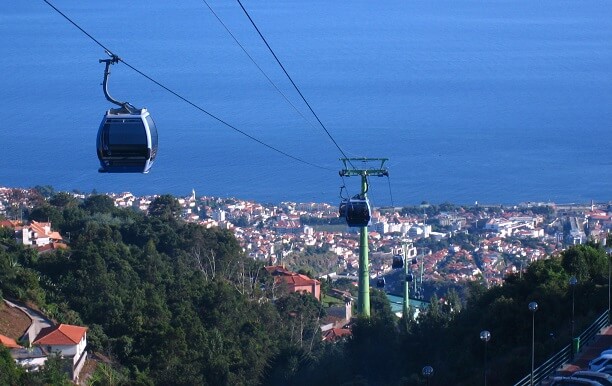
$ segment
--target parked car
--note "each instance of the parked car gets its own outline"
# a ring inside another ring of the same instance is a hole
[[[612,365],[612,354],[607,354],[602,356],[601,356],[590,361],[589,364],[589,370],[592,371],[597,371],[605,366],[610,365]]]
[[[612,376],[608,374],[600,372],[586,371],[582,370],[574,372],[571,376],[573,378],[582,378],[587,379],[594,380],[600,383],[605,386],[612,386]]]
[[[601,386],[601,383],[591,380],[582,378],[566,377],[554,377],[551,381],[550,386]]]
[[[607,365],[598,370],[598,372],[600,372],[612,375],[612,365]]]

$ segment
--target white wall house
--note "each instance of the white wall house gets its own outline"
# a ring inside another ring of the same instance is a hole
[[[47,222],[42,222],[32,221],[29,226],[24,226],[22,230],[22,236],[21,240],[24,245],[43,246],[55,241],[62,241],[61,235],[57,232],[51,230],[51,223]]]
[[[40,347],[51,353],[55,353],[60,355],[65,358],[72,358],[72,368],[73,372],[72,376],[73,380],[78,380],[79,373],[85,362],[87,355],[85,350],[87,343],[87,328],[83,327],[64,324],[58,325],[42,329],[32,344]]]

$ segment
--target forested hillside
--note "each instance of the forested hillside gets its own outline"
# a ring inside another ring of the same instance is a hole
[[[482,374],[483,346],[478,333],[485,328],[493,334],[489,347],[491,384],[510,384],[530,371],[531,316],[526,305],[533,300],[541,305],[536,317],[536,363],[569,342],[570,301],[569,276],[577,275],[576,330],[580,330],[607,307],[608,258],[601,246],[577,246],[560,256],[533,264],[522,276],[510,276],[504,286],[488,289],[475,282],[462,294],[440,294],[444,299],[433,298],[430,310],[416,320],[397,321],[381,291],[372,292],[373,318],[357,321],[353,327],[353,337],[342,343],[322,343],[319,325],[326,311],[311,295],[281,293],[259,263],[245,257],[230,231],[206,228],[177,219],[179,207],[173,196],[160,196],[151,204],[149,214],[115,207],[111,199],[103,195],[93,195],[81,202],[62,192],[28,213],[30,220],[49,221],[64,235],[70,235],[70,249],[41,255],[16,243],[11,229],[0,228],[0,289],[4,297],[33,302],[59,322],[89,326],[88,349],[113,359],[116,366],[101,366],[90,380],[95,385],[413,385],[424,384],[420,369],[426,364],[434,367],[435,384],[479,384]],[[0,383],[23,384],[24,374],[7,370],[0,373]],[[12,367],[3,352],[0,356],[0,370]]]

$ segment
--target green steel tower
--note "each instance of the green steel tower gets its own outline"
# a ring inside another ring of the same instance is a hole
[[[402,310],[404,318],[404,320],[409,320],[410,316],[410,299],[409,301],[410,287],[411,284],[408,280],[408,278],[411,273],[411,269],[409,268],[411,265],[411,261],[416,255],[416,249],[410,241],[404,239],[402,242],[402,248],[404,260],[404,287],[403,306]]]
[[[368,182],[367,178],[372,175],[377,177],[388,176],[388,172],[384,166],[388,158],[344,158],[340,159],[343,163],[344,167],[339,173],[342,177],[361,176],[361,197],[367,200]],[[360,227],[360,248],[359,261],[358,296],[357,312],[361,316],[370,317],[369,271],[368,242],[368,231],[367,226]],[[367,165],[373,162],[379,163],[378,168],[368,168]],[[365,167],[357,168],[353,165],[358,162]]]

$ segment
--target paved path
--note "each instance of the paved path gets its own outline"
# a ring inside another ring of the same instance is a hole
[[[589,361],[598,357],[601,352],[606,349],[612,348],[612,326],[609,326],[602,329],[598,335],[590,342],[589,342],[587,347],[578,354],[573,362],[562,367],[558,372],[559,375],[569,375],[575,371],[588,368]]]
[[[31,325],[28,329],[24,334],[22,338],[27,339],[30,343],[34,341],[39,332],[44,328],[53,326],[54,324],[41,313],[30,308],[20,303],[8,301],[9,300],[4,299],[4,301],[7,305],[11,307],[20,309],[28,315],[32,321]]]

